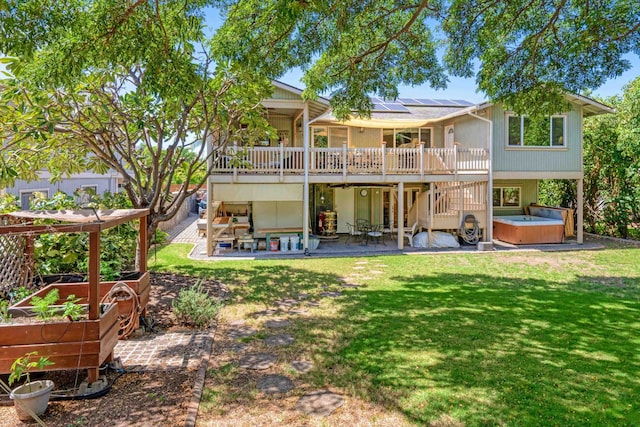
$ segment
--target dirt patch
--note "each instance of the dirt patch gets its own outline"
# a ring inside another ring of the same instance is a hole
[[[108,394],[98,399],[51,401],[47,411],[42,418],[47,426],[154,426],[184,426],[197,370],[178,370],[120,374],[114,371],[108,372],[107,377],[112,386]],[[151,293],[147,310],[154,323],[154,328],[159,332],[186,329],[177,323],[172,314],[171,303],[181,290],[194,284],[201,279],[174,274],[154,273],[151,276]],[[51,379],[56,383],[56,390],[72,388],[85,378],[87,372],[81,371],[77,376],[75,371],[56,371],[43,374],[42,378]],[[11,402],[6,395],[0,395],[0,427],[13,427],[21,424],[15,415]],[[213,280],[202,280],[203,287],[213,296],[223,299],[226,295],[225,285]],[[1,378],[6,382],[6,375]]]

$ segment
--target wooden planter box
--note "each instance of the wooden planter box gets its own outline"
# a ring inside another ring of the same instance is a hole
[[[31,307],[31,297],[36,296],[43,297],[54,288],[58,288],[60,300],[64,301],[68,296],[72,294],[81,299],[80,303],[84,304],[88,303],[88,291],[89,287],[87,282],[83,282],[82,276],[74,275],[63,275],[44,278],[45,283],[50,281],[53,282],[28,297],[16,303],[12,307]],[[138,296],[141,308],[144,314],[149,301],[150,289],[150,276],[148,271],[143,273],[129,273],[123,280],[100,282],[100,300],[107,295],[115,283],[122,282],[126,283]],[[117,300],[119,314],[125,314],[130,312],[132,302],[129,300]]]
[[[0,323],[0,374],[10,373],[10,368],[15,359],[33,351],[37,351],[39,356],[47,357],[56,364],[44,367],[44,371],[72,369],[83,369],[96,368],[109,359],[118,340],[119,321],[117,308],[110,304],[104,304],[104,311],[99,319],[94,320],[64,321],[55,321],[29,324],[11,323]],[[29,313],[30,307],[11,308],[13,318]]]

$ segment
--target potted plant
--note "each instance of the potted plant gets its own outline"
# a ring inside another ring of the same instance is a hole
[[[50,393],[54,386],[53,380],[42,380],[31,382],[30,377],[30,370],[36,368],[42,370],[45,366],[54,365],[47,357],[40,357],[37,361],[30,358],[38,356],[38,353],[34,351],[16,359],[11,366],[11,372],[8,380],[10,385],[18,381],[25,375],[27,381],[22,385],[14,389],[10,394],[10,398],[14,401],[14,405],[18,418],[23,421],[27,421],[32,419],[32,415],[40,416],[46,411],[50,397]]]

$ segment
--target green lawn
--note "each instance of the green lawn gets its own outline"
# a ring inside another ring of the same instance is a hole
[[[388,257],[216,262],[187,260],[188,245],[169,245],[150,257],[151,268],[216,278],[228,284],[234,295],[225,308],[228,317],[239,317],[271,306],[275,300],[307,293],[318,300],[320,291],[342,290],[344,297],[322,300],[322,305],[292,327],[297,346],[294,351],[313,360],[315,367],[303,380],[318,387],[331,386],[346,390],[348,394],[388,411],[403,413],[410,424],[423,425],[445,418],[468,425],[595,425],[640,425],[640,248],[558,253],[509,253],[447,254]],[[338,285],[344,280],[365,285],[355,289],[343,289]]]

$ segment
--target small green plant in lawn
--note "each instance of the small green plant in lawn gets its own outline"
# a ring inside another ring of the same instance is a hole
[[[211,325],[221,307],[221,303],[215,299],[210,297],[208,293],[203,288],[200,281],[191,287],[180,291],[178,297],[173,301],[172,305],[174,314],[179,322],[199,328],[205,328]]]
[[[42,370],[45,366],[49,366],[55,363],[51,362],[48,357],[41,357],[37,360],[31,360],[31,357],[38,356],[38,351],[30,352],[19,358],[14,361],[10,369],[11,373],[8,379],[9,386],[20,380],[24,375],[26,378],[26,383],[30,384],[30,370],[36,368]]]
[[[59,297],[59,293],[58,289],[54,288],[43,297],[36,296],[32,297],[31,302],[32,307],[33,305],[33,310],[37,315],[36,317],[42,320],[49,320],[53,318],[56,314],[56,308],[52,306],[58,301]]]

